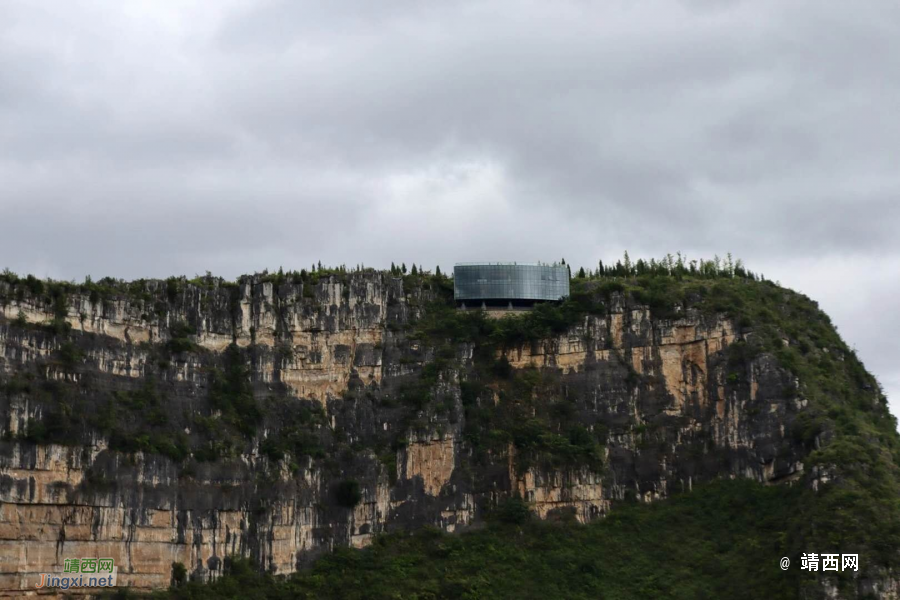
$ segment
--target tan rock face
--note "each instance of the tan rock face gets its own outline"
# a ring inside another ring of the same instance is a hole
[[[283,489],[263,513],[240,500],[251,480],[238,475],[233,482],[203,478],[188,483],[201,496],[209,491],[221,497],[218,502],[192,502],[208,506],[200,509],[163,490],[184,488],[173,469],[148,464],[139,466],[132,493],[86,480],[85,473],[106,449],[106,440],[98,438],[93,446],[75,447],[8,442],[0,466],[0,593],[33,593],[38,574],[61,572],[65,558],[112,557],[119,568],[118,584],[144,588],[169,586],[172,562],[181,562],[199,577],[210,577],[221,571],[221,562],[228,554],[253,555],[264,565],[281,573],[295,570],[302,555],[336,543],[364,546],[383,525],[391,508],[389,489],[382,475],[354,510],[325,517],[318,505],[329,502],[318,468],[301,469],[301,474],[284,473]],[[359,285],[352,295],[341,283],[326,282],[316,287],[313,294],[276,297],[271,283],[245,284],[240,291],[239,320],[216,314],[214,291],[187,290],[162,321],[155,317],[151,301],[119,299],[93,303],[84,296],[70,295],[66,319],[75,331],[97,335],[121,344],[96,344],[85,351],[83,359],[97,373],[114,378],[144,379],[150,353],[144,342],[166,342],[171,322],[192,322],[198,327],[193,340],[208,352],[221,353],[228,345],[274,347],[277,343],[289,351],[279,360],[261,360],[253,376],[271,382],[276,377],[299,397],[315,399],[323,403],[346,392],[352,375],[370,386],[382,381],[381,348],[385,326],[385,305],[388,292],[383,278],[377,277]],[[8,327],[0,327],[0,372],[51,359],[60,346],[54,339],[26,330],[10,341]],[[11,399],[4,416],[4,435],[26,435],[28,420],[41,420],[41,408],[24,394]],[[8,321],[22,319],[35,326],[52,322],[55,316],[48,305],[28,298],[0,305],[0,314]],[[206,378],[200,358],[187,354],[169,368],[175,382],[200,383]],[[430,470],[427,455],[414,464],[426,473]],[[78,490],[95,487],[88,495]]]
[[[411,442],[405,450],[405,467],[404,476],[408,479],[421,478],[426,493],[432,496],[439,495],[444,486],[449,483],[455,466],[455,441],[452,437],[444,438],[439,438]]]
[[[313,502],[300,501],[304,489],[317,501],[325,501],[317,494],[320,472],[307,470],[290,481],[299,488],[296,496],[278,497],[261,520],[248,508],[233,509],[185,510],[173,502],[152,507],[145,502],[124,501],[117,494],[97,495],[93,505],[68,503],[66,491],[82,483],[80,459],[71,449],[54,446],[38,446],[36,456],[19,455],[20,468],[3,468],[0,474],[14,485],[3,493],[0,509],[0,570],[5,593],[29,592],[41,573],[62,572],[65,558],[112,557],[119,569],[119,584],[142,588],[157,588],[169,586],[172,562],[180,562],[201,576],[214,576],[226,555],[249,555],[248,540],[252,523],[260,545],[256,553],[262,563],[282,574],[296,570],[298,555],[322,547],[317,529],[334,523],[322,523],[322,515]],[[390,513],[389,488],[383,482],[365,494],[362,502],[344,516],[345,534],[333,541],[360,547],[366,545]],[[201,481],[194,484],[221,493],[221,487],[212,481]]]
[[[376,353],[373,349],[382,345],[382,331],[378,329],[345,330],[338,333],[291,331],[293,358],[281,368],[281,380],[289,386],[298,397],[312,397],[324,403],[329,396],[338,396],[347,390],[351,372],[354,368],[361,379],[367,383],[380,383],[382,376],[380,353]],[[360,345],[372,351],[371,357],[359,355]]]
[[[609,494],[605,494],[601,475],[586,469],[575,469],[562,471],[556,470],[528,469],[523,475],[518,472],[510,461],[510,479],[517,494],[531,505],[533,512],[542,519],[547,518],[552,512],[569,509],[574,511],[575,518],[580,522],[584,523],[607,513],[610,506]]]
[[[378,274],[286,286],[249,280],[228,291],[192,286],[179,288],[164,311],[157,311],[158,297],[96,301],[74,294],[65,318],[82,337],[79,369],[59,365],[60,340],[35,328],[10,325],[21,314],[30,323],[48,323],[55,317],[45,303],[27,298],[0,305],[0,375],[31,369],[47,380],[66,382],[90,395],[100,387],[131,391],[151,376],[168,386],[172,411],[192,411],[208,393],[209,370],[233,342],[246,350],[257,396],[265,399],[283,384],[294,401],[315,400],[325,413],[325,427],[343,440],[339,457],[286,456],[276,464],[261,451],[262,440],[281,426],[273,422],[234,460],[201,464],[194,474],[159,456],[114,453],[100,433],[79,447],[32,443],[23,438],[45,417],[43,404],[30,394],[2,394],[0,457],[0,595],[32,592],[37,574],[60,572],[66,558],[113,557],[120,583],[144,589],[168,586],[173,562],[183,563],[194,578],[209,579],[221,574],[225,556],[248,556],[279,574],[295,571],[316,555],[337,545],[365,546],[381,531],[430,524],[452,531],[475,521],[495,503],[512,494],[520,494],[541,518],[572,511],[582,523],[606,514],[612,503],[632,494],[644,502],[667,496],[670,489],[689,489],[694,481],[722,475],[774,480],[803,470],[799,457],[787,454],[788,468],[758,448],[779,446],[785,435],[781,421],[788,410],[780,372],[762,358],[749,367],[738,385],[728,380],[723,355],[739,336],[728,321],[689,314],[674,322],[654,321],[647,309],[616,299],[608,315],[591,317],[559,337],[501,351],[515,368],[536,367],[552,371],[559,381],[558,396],[571,402],[591,433],[606,429],[603,469],[534,467],[518,471],[513,448],[477,466],[468,442],[460,381],[474,354],[470,343],[453,349],[464,368],[441,371],[428,397],[443,408],[403,406],[403,391],[437,355],[435,349],[402,333],[428,299],[415,296],[397,279]],[[173,323],[189,323],[202,351],[171,357],[171,364],[160,368],[159,345],[169,341]],[[336,505],[335,485],[350,478],[359,484],[361,500],[353,509]],[[710,461],[710,454],[725,449],[731,463]],[[496,393],[480,400],[495,406],[501,402]]]

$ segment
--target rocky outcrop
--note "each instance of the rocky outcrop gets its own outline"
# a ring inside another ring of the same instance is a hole
[[[584,522],[600,516],[621,500],[651,501],[715,477],[746,477],[776,482],[803,473],[804,450],[789,438],[790,423],[805,407],[791,376],[765,354],[739,363],[729,356],[730,347],[750,334],[722,317],[711,318],[689,309],[677,320],[655,320],[648,309],[614,295],[605,314],[588,316],[560,336],[497,351],[514,370],[552,374],[552,387],[533,392],[535,406],[559,402],[602,444],[602,457],[592,466],[518,461],[514,443],[506,452],[478,452],[468,434],[467,411],[511,401],[488,388],[464,400],[462,390],[474,361],[471,343],[449,343],[450,352],[414,332],[416,323],[438,292],[423,286],[405,289],[402,279],[372,272],[281,284],[258,277],[243,278],[237,285],[145,282],[136,294],[101,298],[71,292],[63,315],[39,294],[23,294],[0,282],[0,373],[5,384],[0,403],[0,590],[9,595],[33,591],[36,573],[61,572],[65,558],[113,557],[121,584],[153,589],[170,584],[173,563],[183,563],[193,578],[215,578],[229,554],[248,556],[277,573],[290,573],[335,545],[364,546],[379,532],[428,524],[451,530],[473,523],[500,500],[519,493],[541,518],[568,511]],[[229,347],[240,349],[255,400],[281,407],[266,414],[235,455],[202,459],[116,449],[108,432],[90,427],[90,419],[152,381],[168,427],[196,449],[200,428],[223,418],[222,409],[207,403]],[[289,428],[288,416],[318,411],[322,417],[304,424],[311,439],[328,440],[320,451],[299,452],[300,441],[279,455],[266,446]],[[62,405],[74,425],[65,444],[47,438]],[[190,329],[191,351],[166,351],[182,324]],[[358,485],[358,497],[349,503],[339,498],[342,481]],[[38,325],[64,320],[72,332],[60,335]]]

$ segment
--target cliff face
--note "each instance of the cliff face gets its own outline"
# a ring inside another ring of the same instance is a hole
[[[543,519],[571,513],[582,522],[604,515],[617,500],[652,501],[718,477],[743,477],[769,483],[803,477],[809,448],[791,436],[792,426],[806,406],[795,377],[768,355],[739,353],[755,333],[724,318],[689,308],[673,319],[654,319],[647,308],[613,292],[601,312],[585,315],[564,331],[539,340],[490,347],[486,360],[478,342],[437,340],[416,330],[441,291],[379,273],[360,273],[313,282],[279,283],[248,276],[237,284],[144,282],[137,291],[103,295],[75,290],[56,302],[45,294],[0,282],[0,374],[4,383],[0,397],[0,591],[11,594],[32,589],[38,572],[61,572],[65,558],[114,557],[120,584],[154,589],[170,585],[173,563],[184,563],[191,577],[215,578],[229,554],[245,555],[280,574],[295,571],[318,553],[337,545],[365,546],[379,531],[432,525],[451,531],[479,520],[496,504],[518,492]],[[475,382],[479,361],[488,360],[497,375]],[[502,418],[513,424],[505,430],[490,420]]]

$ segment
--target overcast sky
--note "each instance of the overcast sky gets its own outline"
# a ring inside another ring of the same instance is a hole
[[[149,0],[144,1],[0,0],[0,264],[20,273],[80,280],[86,275],[131,278],[212,272],[229,278],[266,268],[300,269],[314,262],[385,267],[392,261],[445,267],[466,260],[551,260],[563,257],[577,266],[616,260],[626,248],[634,259],[684,251],[691,259],[732,252],[752,269],[816,298],[883,384],[900,415],[900,202],[900,5],[894,0],[736,0],[553,2]]]

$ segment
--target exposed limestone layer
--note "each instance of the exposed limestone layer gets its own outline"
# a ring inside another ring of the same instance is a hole
[[[533,512],[543,519],[558,511],[573,510],[577,521],[584,523],[608,512],[610,505],[610,496],[604,492],[602,475],[587,469],[574,469],[563,471],[548,471],[530,468],[523,473],[519,472],[514,463],[515,449],[510,447],[509,474],[510,481],[514,482],[514,491],[531,506]]]
[[[456,442],[453,437],[447,438],[439,437],[438,438],[419,441],[415,441],[408,446],[405,451],[406,456],[404,474],[406,479],[421,478],[426,493],[432,496],[438,496],[442,490],[450,481],[455,466]]]
[[[244,283],[239,287],[238,311],[228,312],[232,302],[227,289],[206,289],[190,286],[181,292],[177,302],[164,318],[156,318],[152,301],[118,299],[92,302],[88,295],[71,295],[64,320],[76,331],[99,334],[135,347],[145,342],[164,342],[169,339],[172,324],[182,322],[197,324],[196,344],[205,349],[219,353],[233,342],[243,347],[254,345],[273,348],[277,342],[282,353],[291,358],[279,366],[282,381],[294,389],[298,397],[314,397],[323,402],[330,395],[340,395],[347,387],[351,371],[355,369],[364,381],[377,383],[381,378],[380,349],[387,314],[386,305],[392,293],[402,295],[402,290],[388,284],[380,277],[356,278],[351,284],[329,281],[314,287],[311,297],[304,297],[304,285],[288,285],[283,294],[275,295],[273,282]],[[10,320],[22,318],[28,323],[47,324],[54,320],[53,308],[37,297],[0,305],[0,315]],[[110,364],[97,366],[112,373],[143,377],[140,357],[134,359],[129,354],[119,366],[111,356]],[[276,367],[273,362],[260,369],[259,376],[265,381],[271,381]],[[48,350],[37,348],[22,360],[32,360]]]
[[[313,399],[325,408],[326,426],[345,437],[342,455],[316,459],[288,455],[274,467],[255,441],[236,460],[202,463],[191,473],[161,456],[112,452],[101,434],[78,446],[38,445],[22,438],[46,416],[43,401],[26,392],[2,393],[0,464],[0,592],[16,594],[33,589],[36,573],[61,571],[65,558],[114,557],[120,583],[149,589],[169,585],[173,561],[185,564],[194,578],[216,577],[229,554],[249,556],[276,573],[290,573],[333,545],[365,546],[378,532],[430,524],[450,531],[473,522],[498,500],[518,492],[542,518],[570,510],[582,522],[604,515],[615,501],[628,497],[650,501],[717,476],[744,476],[767,482],[795,476],[803,470],[802,455],[786,436],[786,426],[803,407],[802,399],[784,396],[791,378],[764,355],[743,366],[739,381],[728,380],[727,348],[742,336],[727,319],[708,319],[691,311],[678,321],[654,321],[645,307],[628,305],[618,296],[605,316],[593,316],[556,338],[505,351],[515,368],[533,366],[559,373],[561,393],[573,401],[587,428],[607,431],[603,470],[533,467],[517,470],[512,451],[484,465],[471,462],[458,371],[442,371],[432,394],[445,408],[410,414],[395,407],[399,391],[436,357],[433,349],[403,333],[428,298],[422,290],[405,291],[399,278],[367,273],[310,286],[243,280],[237,289],[182,287],[160,312],[163,282],[150,282],[150,298],[93,300],[87,295],[72,295],[65,318],[81,353],[76,368],[59,363],[62,338],[13,322],[48,323],[59,317],[43,299],[26,295],[0,306],[0,374],[27,372],[81,389],[85,400],[102,391],[134,389],[151,376],[166,387],[171,414],[192,413],[209,392],[208,375],[230,343],[252,351],[249,365],[256,395],[263,399],[283,385],[295,398]],[[163,365],[156,349],[171,339],[172,325],[183,322],[194,328],[191,340],[205,351],[177,355]],[[351,510],[334,503],[334,486],[346,478],[359,482],[362,500]],[[457,356],[464,364],[472,361],[472,347],[459,343]],[[265,424],[263,437],[278,429],[278,422]]]

